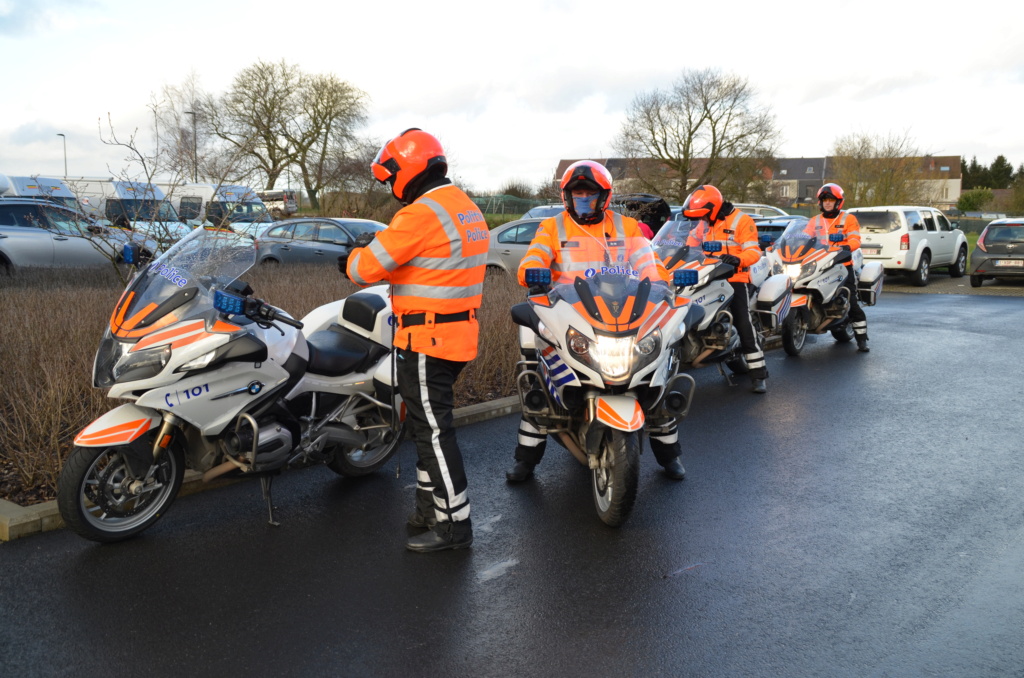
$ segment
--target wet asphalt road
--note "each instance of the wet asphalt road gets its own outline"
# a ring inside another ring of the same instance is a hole
[[[517,418],[507,417],[458,430],[470,474],[476,542],[471,550],[424,555],[404,551],[405,517],[413,502],[413,452],[403,447],[401,478],[394,467],[359,481],[339,480],[323,467],[283,475],[274,488],[280,528],[268,527],[257,483],[240,483],[180,499],[164,519],[140,538],[115,546],[94,546],[64,529],[0,545],[0,676],[616,676],[1024,676],[1024,465],[1020,447],[1024,303],[1014,298],[889,293],[868,312],[873,351],[864,356],[824,335],[795,360],[776,350],[769,355],[769,394],[760,397],[726,383],[713,368],[699,371],[695,408],[681,428],[687,481],[666,481],[645,451],[637,506],[624,528],[608,529],[594,516],[588,474],[568,453],[552,444],[534,482],[511,488],[502,479],[513,448]]]

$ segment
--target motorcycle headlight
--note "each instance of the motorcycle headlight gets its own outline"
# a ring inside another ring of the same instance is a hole
[[[800,280],[813,276],[818,265],[814,262],[803,264],[789,264],[785,265],[785,273],[795,283]]]
[[[634,340],[633,336],[619,337],[614,337],[599,335],[591,346],[591,355],[603,374],[610,379],[620,379],[628,375],[632,367],[634,359]]]
[[[116,382],[126,382],[147,379],[159,374],[166,365],[172,352],[169,344],[163,347],[125,354],[113,368],[113,377]]]

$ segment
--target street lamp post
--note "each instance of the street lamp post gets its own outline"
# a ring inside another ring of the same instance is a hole
[[[66,143],[66,139],[65,134],[61,133],[57,133],[57,137],[58,136],[62,137],[63,146],[64,166],[64,178],[67,179],[67,164]]]
[[[198,183],[197,172],[197,148],[196,125],[196,113],[192,111],[184,111],[185,114],[192,116],[192,128],[193,136],[192,134],[193,146],[193,182]]]

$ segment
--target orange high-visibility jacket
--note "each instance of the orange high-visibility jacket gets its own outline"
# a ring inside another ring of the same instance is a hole
[[[729,282],[750,282],[749,267],[758,262],[762,255],[758,242],[758,235],[756,226],[749,215],[735,208],[731,214],[711,225],[706,221],[702,220],[699,225],[690,231],[686,244],[691,247],[701,247],[704,241],[717,241],[722,243],[722,251],[718,254],[730,254],[740,259],[740,265],[734,275],[729,278]]]
[[[429,191],[397,213],[386,230],[380,232],[369,246],[353,250],[348,260],[347,273],[356,284],[363,286],[382,280],[391,281],[393,310],[399,318],[394,340],[396,346],[444,359],[465,362],[473,359],[477,354],[478,332],[475,310],[480,307],[489,245],[489,229],[479,208],[461,189],[449,184]],[[452,322],[434,322],[436,314],[451,314],[469,312],[469,319]],[[404,315],[426,313],[424,324],[404,326],[401,319]]]
[[[573,283],[576,277],[585,278],[587,270],[622,269],[628,266],[642,278],[670,281],[668,274],[640,229],[636,220],[606,209],[603,223],[593,225],[576,223],[566,211],[544,220],[540,225],[518,269],[518,282],[525,287],[525,271],[530,268],[551,268],[553,283]]]
[[[832,251],[838,250],[843,244],[850,247],[851,252],[860,249],[861,243],[858,219],[853,215],[842,210],[834,219],[828,219],[820,214],[810,219],[804,231],[809,235],[817,237],[819,242]],[[828,241],[831,233],[840,233],[844,236],[842,241],[833,243]],[[845,266],[852,266],[852,261],[846,261]]]

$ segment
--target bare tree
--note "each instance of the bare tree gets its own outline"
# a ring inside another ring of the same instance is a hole
[[[755,93],[745,79],[707,69],[685,71],[668,91],[655,90],[637,95],[627,112],[627,118],[614,143],[616,150],[627,159],[639,189],[659,194],[671,201],[682,202],[692,186],[709,182],[726,188],[731,199],[744,199],[752,186],[763,180],[766,164],[773,161],[779,142],[779,135],[770,107],[756,104]]]
[[[826,179],[842,186],[846,197],[844,207],[874,205],[929,204],[935,201],[936,197],[922,174],[924,158],[907,134],[882,136],[863,134],[850,134],[836,140],[826,170]]]
[[[301,75],[296,95],[295,116],[283,127],[284,135],[299,171],[312,207],[319,210],[319,193],[326,187],[339,185],[347,161],[357,147],[356,128],[364,124],[366,119],[364,103],[366,94],[333,75]]]

